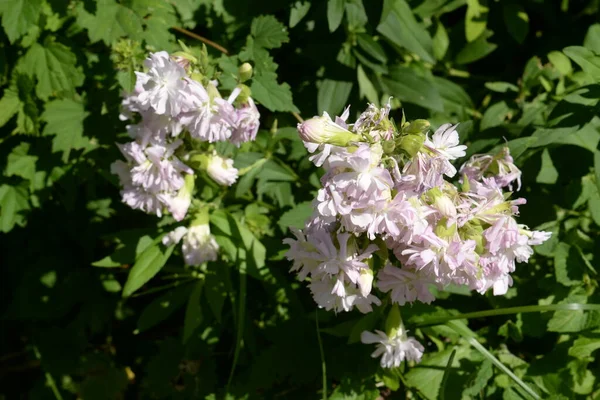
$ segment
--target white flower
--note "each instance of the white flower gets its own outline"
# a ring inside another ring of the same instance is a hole
[[[138,80],[137,84],[140,84],[143,90],[137,96],[137,101],[143,109],[147,109],[151,108],[158,114],[166,114],[172,116],[176,116],[181,112],[185,105],[184,98],[181,94],[186,85],[183,79],[186,75],[185,71],[182,67],[172,60],[167,52],[161,51],[150,55],[144,62],[145,66],[149,68],[147,73],[136,72]]]
[[[459,145],[459,136],[456,130],[456,125],[444,124],[436,130],[431,139],[427,138],[424,144],[436,150],[446,158],[449,160],[453,160],[465,156],[465,149],[468,147],[464,145]]]
[[[182,248],[185,261],[187,265],[194,266],[199,266],[208,261],[215,261],[217,258],[219,247],[213,235],[211,234],[209,225],[206,222],[205,224],[193,225],[189,228],[186,234],[183,238],[183,243]]]
[[[221,157],[214,152],[209,158],[207,169],[207,172],[210,177],[219,184],[225,186],[229,186],[233,185],[236,181],[238,177],[238,169],[233,167],[233,160]]]
[[[236,125],[231,136],[231,142],[239,147],[242,143],[254,140],[256,137],[259,127],[259,122],[260,114],[252,98],[248,98],[246,105],[236,110]]]
[[[377,287],[383,292],[387,292],[391,291],[391,301],[400,305],[406,304],[407,302],[412,303],[417,300],[428,304],[432,302],[435,298],[429,290],[428,286],[434,281],[418,271],[410,271],[405,268],[401,269],[388,264],[378,274]]]
[[[231,137],[233,129],[236,125],[236,115],[234,107],[227,101],[221,98],[215,86],[211,82],[209,90],[194,80],[188,79],[188,85],[185,92],[181,95],[186,97],[189,104],[189,109],[180,116],[181,123],[186,126],[193,138],[199,139],[211,143],[219,141],[225,141]]]
[[[181,226],[174,229],[174,230],[170,232],[162,238],[162,243],[167,246],[174,245],[180,242],[183,237],[187,232],[189,230],[185,227]]]
[[[386,368],[399,367],[402,361],[406,360],[420,362],[423,354],[424,348],[414,337],[407,337],[405,332],[398,332],[394,337],[388,337],[383,331],[375,330],[376,334],[368,331],[363,331],[361,335],[361,342],[367,344],[372,344],[377,343],[376,350],[370,355],[374,358],[381,357],[381,367]]]

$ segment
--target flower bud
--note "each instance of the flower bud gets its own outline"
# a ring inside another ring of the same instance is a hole
[[[393,304],[387,317],[385,325],[386,333],[389,338],[394,338],[399,334],[403,334],[403,324],[398,304]]]
[[[457,231],[457,226],[455,222],[449,226],[447,226],[448,221],[444,216],[438,223],[434,230],[435,234],[440,238],[446,240],[451,238],[455,235]]]
[[[425,134],[410,134],[408,135],[402,136],[399,143],[399,147],[405,151],[410,157],[414,157],[421,149],[425,140]]]
[[[252,77],[253,72],[253,68],[252,65],[246,62],[241,65],[238,70],[239,82],[244,82],[248,80]]]
[[[331,119],[327,113],[324,113],[324,115],[320,117],[314,117],[299,124],[298,125],[299,134],[302,140],[306,142],[321,144],[330,144],[345,147],[351,142],[355,142],[360,141],[360,136],[351,132],[337,124]]]
[[[404,133],[411,134],[424,134],[429,130],[430,126],[430,125],[429,121],[422,119],[418,119],[408,124],[410,125],[406,126],[402,129]]]
[[[192,174],[187,174],[184,178],[184,185],[179,191],[176,197],[172,198],[172,199],[168,205],[169,210],[173,216],[176,221],[182,221],[186,214],[188,210],[191,203],[191,199],[193,190],[195,185],[195,176]]]
[[[207,172],[210,177],[216,182],[221,185],[226,186],[231,186],[237,180],[238,176],[238,170],[233,167],[233,160],[220,157],[216,152],[209,156],[207,167]]]
[[[373,274],[373,270],[369,268],[370,269],[361,269],[360,274],[358,281],[358,285],[361,293],[363,297],[367,297],[370,293],[372,288],[372,283],[374,278]]]

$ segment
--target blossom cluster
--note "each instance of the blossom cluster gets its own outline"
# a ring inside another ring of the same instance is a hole
[[[388,293],[391,304],[403,305],[417,301],[430,304],[435,298],[431,288],[441,289],[450,284],[465,286],[480,293],[491,289],[495,295],[505,294],[512,283],[511,275],[517,262],[527,262],[533,252],[531,246],[543,243],[551,234],[531,230],[517,222],[518,206],[525,203],[525,199],[509,200],[504,188],[520,187],[521,171],[516,167],[507,147],[493,155],[474,155],[458,170],[451,162],[466,155],[466,146],[460,144],[456,125],[444,124],[431,134],[428,120],[404,121],[398,128],[389,117],[390,104],[382,108],[370,105],[353,124],[347,122],[349,109],[333,120],[327,113],[298,124],[299,134],[311,154],[310,161],[326,170],[313,205],[314,212],[302,230],[293,230],[295,237],[284,240],[290,247],[287,255],[300,279],[307,279],[314,298],[319,307],[338,312],[357,309],[365,314],[381,304],[382,293]],[[384,355],[381,362],[384,367],[396,366],[404,359],[420,360],[423,348],[405,334],[392,336],[365,332],[362,342],[381,344],[374,356]],[[448,179],[457,177],[459,182],[453,183]]]
[[[159,217],[168,212],[177,221],[181,221],[189,214],[196,177],[195,171],[202,170],[219,185],[230,186],[237,180],[238,171],[233,165],[233,160],[221,156],[216,152],[214,144],[221,141],[227,141],[239,147],[242,143],[256,139],[260,115],[245,85],[240,83],[251,75],[251,66],[243,64],[245,79],[239,78],[240,84],[225,98],[219,90],[217,81],[208,79],[194,56],[184,53],[171,55],[164,51],[149,54],[144,63],[145,71],[135,72],[137,79],[133,92],[125,95],[122,104],[121,120],[132,120],[127,129],[132,141],[118,146],[125,159],[114,162],[110,170],[120,178],[122,201],[131,207]],[[190,228],[180,227],[165,238],[165,242],[176,242],[183,237],[184,242],[183,249],[186,262],[191,265],[199,265],[203,262],[215,259],[218,246],[210,234],[208,223],[203,219],[202,223],[193,224]]]

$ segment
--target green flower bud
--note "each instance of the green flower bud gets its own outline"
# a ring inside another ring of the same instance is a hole
[[[417,119],[409,124],[409,125],[403,128],[403,132],[409,134],[424,134],[429,130],[430,126],[430,125],[429,121],[421,119]]]
[[[410,157],[414,157],[421,149],[425,140],[425,135],[421,134],[410,134],[408,135],[402,136],[400,140],[399,147],[407,153]]]
[[[404,329],[399,307],[397,304],[393,304],[388,315],[386,319],[385,328],[386,333],[389,338],[395,338],[398,334],[402,334]]]
[[[253,73],[253,69],[252,65],[246,62],[241,65],[238,70],[239,82],[244,82],[248,80],[252,77]]]
[[[347,146],[352,142],[356,142],[360,141],[360,136],[351,132],[337,124],[325,113],[324,116],[318,117],[314,117],[299,124],[298,125],[298,131],[302,141],[321,144],[330,144],[343,147]]]

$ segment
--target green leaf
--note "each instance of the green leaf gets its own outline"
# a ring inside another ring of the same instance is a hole
[[[195,331],[200,325],[202,322],[203,318],[200,300],[201,300],[202,291],[204,284],[202,280],[197,281],[189,298],[185,314],[183,333],[183,343],[187,343]]]
[[[431,63],[435,63],[435,59],[433,56],[433,41],[427,30],[417,22],[412,11],[405,0],[385,0],[381,19],[377,29],[383,36],[399,47],[403,47],[416,54],[424,60]]]
[[[365,25],[369,21],[362,0],[345,0],[345,11],[348,24],[348,30],[351,32],[358,31],[362,30]]]
[[[556,311],[548,323],[548,330],[552,332],[578,332],[582,330],[593,328],[600,326],[600,311],[595,311],[585,312],[581,309],[577,310],[569,311]],[[570,303],[574,302],[583,303],[587,303],[587,296],[577,291],[559,303]]]
[[[592,79],[596,80],[600,80],[600,56],[595,54],[590,50],[584,47],[578,46],[571,46],[564,49],[563,48],[563,52],[583,69],[584,72],[589,75]]]
[[[346,105],[353,86],[352,82],[335,81],[326,78],[321,84],[318,91],[317,103],[318,113],[328,112],[331,115],[339,115]]]
[[[88,30],[88,35],[91,42],[94,43],[102,40],[105,44],[109,46],[121,37],[126,36],[134,40],[141,40],[143,32],[143,21],[141,17],[130,8],[117,3],[113,0],[97,0],[97,15],[92,15],[86,12],[82,4],[79,6],[78,15],[78,21],[81,26]]]
[[[493,377],[493,372],[492,363],[489,359],[485,359],[481,364],[477,370],[471,375],[469,384],[462,393],[462,398],[477,398],[485,389],[488,384],[489,380]]]
[[[511,83],[505,82],[485,82],[485,87],[492,91],[501,93],[505,93],[509,91],[518,92],[519,90],[517,86]]]
[[[567,56],[563,53],[558,51],[550,51],[547,56],[549,60],[559,72],[561,75],[568,76],[572,74],[572,67],[571,62]]]
[[[0,100],[0,127],[4,126],[21,108],[21,102],[19,98],[18,94],[12,87],[5,89],[3,97]]]
[[[376,60],[377,60],[384,64],[387,63],[388,59],[384,49],[378,42],[373,39],[371,35],[362,33],[357,35],[357,43],[359,47]]]
[[[290,12],[289,26],[292,28],[296,26],[307,14],[310,8],[311,3],[307,1],[301,2],[303,1],[297,1],[292,8]]]
[[[569,349],[568,353],[570,356],[582,359],[590,357],[595,350],[600,349],[600,336],[594,337],[581,337],[575,340],[573,344]]]
[[[435,85],[430,80],[419,75],[411,67],[399,66],[390,70],[390,79],[386,78],[381,79],[387,88],[387,92],[404,102],[417,104],[417,105],[440,112],[444,110],[442,99]]]
[[[554,256],[554,262],[556,281],[566,286],[571,286],[580,284],[583,277],[583,271],[579,261],[579,256],[575,248],[572,248],[568,243],[559,243],[555,249]]]
[[[453,352],[453,349],[449,348],[439,352],[427,354],[419,364],[419,368],[411,368],[405,376],[406,384],[410,387],[417,389],[426,399],[434,400],[439,398],[440,390],[446,367]],[[462,350],[456,354],[452,367],[458,367],[460,358],[463,358],[464,350]]]
[[[465,31],[467,42],[473,42],[486,30],[489,8],[480,4],[478,0],[467,0],[467,10],[465,18]]]
[[[292,227],[300,229],[304,227],[306,219],[312,214],[313,210],[312,202],[304,202],[300,203],[290,210],[282,214],[281,218],[279,219],[278,224],[283,232],[287,232],[288,228]]]
[[[600,24],[594,24],[589,27],[584,40],[584,47],[585,47],[597,54],[600,54]]]
[[[471,63],[485,57],[494,51],[498,47],[496,44],[488,42],[487,39],[492,36],[492,31],[486,31],[479,36],[476,40],[467,44],[457,55],[455,59],[456,63],[461,64],[466,64]]]
[[[53,37],[49,36],[45,40],[43,45],[36,43],[31,47],[25,55],[21,64],[25,72],[30,76],[35,76],[37,79],[36,92],[37,96],[43,100],[47,100],[51,96],[73,96],[76,88],[82,85],[85,77],[83,73],[77,66],[77,57],[64,45],[55,41]]]
[[[503,4],[503,13],[506,26],[509,33],[519,44],[523,43],[529,31],[529,18],[523,7],[516,3],[508,2]]]
[[[10,42],[13,43],[29,31],[30,28],[37,25],[42,5],[42,0],[3,0],[0,4],[0,14],[2,14],[2,25],[7,36]]]
[[[27,190],[20,186],[10,186],[5,184],[0,187],[0,231],[5,232],[5,233],[11,231],[15,225],[24,226],[25,224],[25,218],[23,212],[30,209]]]
[[[36,163],[39,157],[30,155],[29,154],[30,143],[22,142],[12,150],[7,159],[7,164],[5,172],[5,176],[18,176],[31,181],[33,180],[36,172]]]
[[[43,135],[47,136],[51,135],[55,136],[52,141],[52,152],[62,152],[64,161],[68,160],[70,151],[76,149],[84,149],[90,147],[90,139],[83,136],[83,121],[89,114],[85,109],[83,104],[73,100],[67,99],[62,100],[55,100],[46,104],[46,107],[41,117],[42,120],[46,121],[46,125],[43,131]]]
[[[208,267],[215,266],[214,273],[209,273],[206,275],[205,282],[204,294],[209,305],[217,321],[221,323],[223,305],[227,296],[227,289],[224,282],[227,276],[223,276],[229,273],[222,265],[216,265],[215,263],[211,263]]]
[[[597,188],[597,189],[600,194],[600,150],[596,150],[594,153],[594,163],[595,181]]]
[[[251,35],[253,36],[256,46],[262,47],[270,49],[280,47],[283,43],[287,43],[289,40],[287,30],[284,25],[279,22],[273,15],[263,15],[253,19],[251,27]]]
[[[379,101],[377,91],[372,83],[364,71],[360,64],[357,68],[357,78],[359,86],[359,93],[361,98],[366,98],[369,102],[379,106]]]
[[[157,325],[169,317],[183,305],[190,295],[192,289],[192,285],[187,284],[183,284],[156,298],[147,306],[143,310],[137,322],[137,329],[139,332],[143,332]]]
[[[449,46],[449,38],[446,30],[443,24],[439,20],[436,25],[437,27],[436,32],[432,40],[432,49],[434,57],[438,60],[442,60],[446,54]]]
[[[511,109],[505,101],[501,101],[490,106],[485,112],[481,121],[480,129],[483,130],[497,126],[503,124],[506,118],[512,111]]]
[[[327,9],[327,16],[329,31],[334,32],[340,25],[343,18],[344,8],[345,4],[345,0],[328,0]]]
[[[542,156],[542,162],[540,170],[536,178],[536,182],[546,184],[553,184],[557,182],[558,176],[558,172],[554,166],[548,150],[544,149]]]
[[[145,249],[144,251],[136,261],[129,274],[123,290],[123,297],[128,297],[140,288],[145,284],[160,271],[172,253],[175,246],[171,246],[166,249],[162,249],[160,244],[154,244]]]
[[[298,112],[299,111],[293,103],[292,95],[290,86],[286,83],[280,84],[277,81],[277,75],[274,73],[267,73],[255,76],[252,80],[251,89],[253,98],[265,107],[271,111],[294,112]]]

